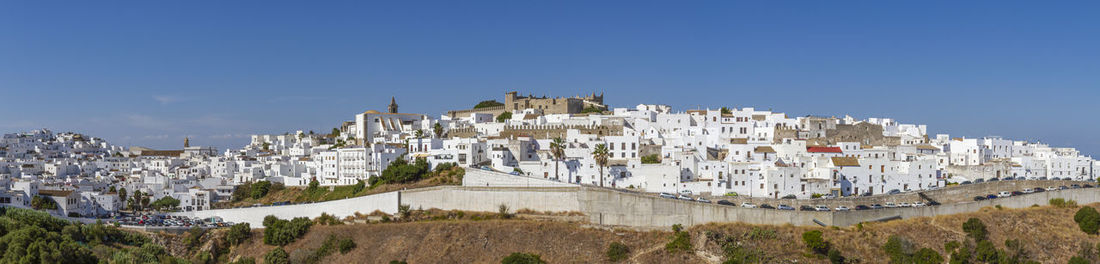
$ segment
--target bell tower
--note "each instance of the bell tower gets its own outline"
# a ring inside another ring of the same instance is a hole
[[[388,107],[388,113],[398,113],[398,105],[396,104],[395,97],[391,97],[391,102]]]

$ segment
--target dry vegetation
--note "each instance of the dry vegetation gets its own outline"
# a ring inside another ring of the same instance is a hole
[[[828,263],[826,259],[809,254],[801,239],[802,232],[819,229],[828,241],[853,263],[888,263],[889,259],[882,248],[890,235],[903,236],[919,248],[931,248],[948,260],[943,244],[952,241],[966,241],[961,225],[969,218],[979,218],[988,227],[990,239],[1002,250],[1006,239],[1016,239],[1020,241],[1028,258],[1044,263],[1065,263],[1087,246],[1095,252],[1100,237],[1082,233],[1072,219],[1077,208],[1060,208],[1045,206],[1022,209],[1005,209],[987,208],[979,212],[927,218],[908,219],[883,223],[871,223],[844,228],[826,228],[737,224],[709,224],[689,228],[693,250],[685,253],[669,253],[665,247],[673,233],[666,231],[645,231],[586,226],[578,223],[532,220],[537,217],[520,216],[509,220],[497,214],[434,210],[411,210],[407,219],[413,222],[376,221],[365,224],[317,225],[304,237],[285,247],[287,252],[316,249],[330,234],[351,237],[358,246],[347,254],[334,254],[323,260],[329,263],[387,263],[391,260],[406,260],[410,263],[499,263],[500,259],[514,252],[529,252],[537,254],[550,263],[607,263],[606,252],[610,243],[619,241],[631,249],[624,263],[720,263],[727,258],[718,240],[734,241],[741,253],[755,256],[763,263]],[[259,259],[273,246],[261,244],[261,232],[254,232],[253,239],[234,249],[229,257],[250,256]],[[571,213],[554,213],[565,217]]]

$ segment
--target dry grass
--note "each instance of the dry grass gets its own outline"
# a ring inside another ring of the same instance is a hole
[[[1087,235],[1079,230],[1072,219],[1077,208],[1060,208],[1045,206],[1019,209],[986,208],[978,212],[925,218],[908,219],[882,223],[866,223],[859,227],[836,228],[754,225],[735,223],[701,225],[690,228],[695,253],[668,253],[663,249],[672,233],[666,231],[644,231],[607,227],[587,228],[583,224],[527,220],[496,220],[442,219],[438,216],[455,215],[450,211],[431,210],[415,213],[413,218],[429,220],[418,222],[314,226],[305,237],[287,246],[287,251],[316,248],[331,234],[345,235],[353,238],[359,246],[347,255],[334,254],[323,261],[331,263],[387,263],[391,260],[406,260],[410,263],[497,263],[505,256],[513,252],[529,252],[539,254],[550,263],[604,263],[607,246],[616,240],[630,247],[630,258],[623,263],[713,263],[726,260],[718,243],[707,238],[717,233],[733,238],[746,250],[759,253],[766,263],[826,263],[827,260],[808,254],[801,239],[802,232],[821,229],[825,238],[848,258],[864,263],[885,263],[889,261],[881,248],[890,235],[903,236],[919,248],[926,247],[937,251],[946,259],[944,244],[950,241],[967,241],[960,227],[969,218],[979,218],[987,227],[990,239],[1002,250],[1006,239],[1020,240],[1029,258],[1044,263],[1065,263],[1085,245],[1096,247],[1100,237]],[[262,234],[255,232],[253,239],[234,250],[232,255],[254,256],[259,260],[272,246],[262,245]],[[769,230],[767,236],[753,238],[754,229]]]

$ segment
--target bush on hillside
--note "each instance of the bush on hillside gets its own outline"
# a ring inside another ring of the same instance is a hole
[[[627,258],[629,253],[629,248],[625,245],[621,243],[617,242],[612,242],[609,246],[606,254],[609,261],[616,262],[623,260]]]
[[[827,255],[830,247],[829,243],[825,241],[820,230],[810,230],[812,231],[807,231],[802,234],[802,239],[804,243],[810,251],[816,254],[823,255]]]
[[[1091,207],[1085,206],[1078,210],[1074,216],[1074,220],[1082,231],[1088,234],[1096,234],[1100,228],[1100,214],[1095,209]]]
[[[226,235],[226,241],[232,246],[238,245],[243,242],[247,240],[251,235],[251,229],[249,223],[239,223],[230,227],[230,228]]]
[[[268,181],[257,181],[251,185],[251,190],[250,197],[254,199],[259,199],[265,197],[270,190],[272,184]]]
[[[289,255],[284,249],[280,247],[276,247],[268,252],[264,255],[264,264],[289,264]]]
[[[501,262],[503,264],[545,264],[545,261],[541,260],[541,256],[537,254],[529,253],[515,252],[504,258]]]
[[[676,223],[673,227],[674,232],[670,242],[666,243],[665,250],[671,253],[682,252],[688,252],[692,251],[692,245],[690,241],[690,235],[687,231],[683,231],[682,225]]]
[[[984,223],[980,220],[976,218],[969,218],[962,226],[963,231],[976,241],[981,241],[986,239],[988,232]]]
[[[1072,208],[1077,206],[1077,205],[1076,201],[1072,200],[1066,200],[1062,198],[1054,198],[1049,200],[1049,204],[1055,207],[1060,208]]]
[[[272,245],[283,246],[288,244],[301,237],[307,233],[312,223],[308,218],[302,217],[295,218],[290,221],[276,218],[272,216],[269,216],[264,219],[265,226],[263,239],[265,244]],[[273,218],[274,220],[268,220]]]
[[[404,183],[415,182],[425,178],[430,175],[428,170],[429,165],[425,159],[421,158],[416,159],[414,163],[410,164],[404,159],[399,158],[392,162],[390,164],[382,173],[379,177],[373,177],[368,180],[371,187],[381,184]]]

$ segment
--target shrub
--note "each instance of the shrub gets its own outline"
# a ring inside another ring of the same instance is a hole
[[[1091,262],[1087,259],[1083,257],[1079,256],[1073,256],[1068,262],[1068,264],[1090,264]]]
[[[1095,209],[1091,207],[1085,206],[1078,210],[1074,216],[1074,220],[1082,231],[1088,234],[1097,234],[1098,229],[1100,229],[1100,214]]]
[[[840,251],[834,248],[833,248],[828,251],[828,252],[827,256],[831,264],[841,264],[845,263],[845,258],[842,256]]]
[[[977,260],[984,262],[995,262],[999,258],[1000,252],[994,247],[993,243],[987,240],[979,241],[975,250],[975,256]]]
[[[504,258],[501,262],[503,264],[545,264],[546,262],[541,259],[540,255],[536,254],[528,253],[515,252]]]
[[[963,224],[962,228],[965,233],[976,241],[980,241],[985,240],[988,233],[984,224],[982,221],[976,218],[970,218]]]
[[[251,235],[251,229],[249,223],[241,223],[231,226],[226,235],[226,241],[232,246],[238,245],[248,239]]]
[[[255,264],[256,262],[254,258],[250,257],[241,257],[236,260],[237,261],[229,262],[231,264]]]
[[[692,250],[692,246],[690,242],[690,233],[683,231],[682,225],[678,224],[673,225],[674,234],[670,241],[665,245],[666,251],[671,253],[680,252],[689,252]]]
[[[888,238],[888,242],[883,245],[883,249],[889,258],[890,256],[892,262],[899,263],[906,262],[913,253],[914,251],[914,246],[910,241],[903,237],[895,235],[893,235]]]
[[[616,262],[626,259],[628,257],[629,249],[626,245],[618,242],[612,242],[609,246],[607,252],[607,256],[609,261]]]
[[[344,223],[343,222],[334,216],[326,213],[321,213],[323,214],[315,219],[315,220],[318,224],[325,225],[341,225]]]
[[[922,248],[911,256],[912,263],[919,264],[936,264],[943,263],[944,259],[938,252],[929,248]]]
[[[810,251],[817,254],[823,255],[827,255],[830,247],[829,243],[823,239],[821,231],[817,230],[810,230],[812,231],[807,231],[802,234],[802,239],[805,244]]]
[[[392,260],[388,263],[391,264],[409,264],[404,260]]]
[[[160,210],[168,209],[178,207],[181,201],[170,196],[165,196],[153,202],[150,206],[155,209]]]
[[[657,154],[652,154],[650,155],[642,156],[641,159],[641,163],[644,164],[658,164],[662,162]]]
[[[954,249],[960,248],[961,244],[957,241],[952,241],[945,243],[944,248],[946,252],[953,252],[956,250]]]
[[[1077,205],[1076,201],[1072,200],[1066,200],[1062,198],[1054,198],[1049,200],[1049,204],[1055,207],[1062,208],[1072,208],[1077,206]]]
[[[352,250],[357,246],[355,242],[351,239],[350,238],[346,238],[339,241],[339,250],[341,254],[346,254]]]
[[[504,104],[494,100],[486,100],[480,102],[473,107],[474,109],[485,108],[490,107],[503,106]]]
[[[514,215],[509,212],[509,208],[507,205],[501,204],[500,203],[498,210],[501,218],[504,219],[509,219],[513,217],[513,216]]]
[[[276,247],[264,255],[264,264],[289,264],[289,255],[284,249],[280,247]]]
[[[289,244],[307,233],[312,223],[308,218],[300,217],[289,221],[275,218],[276,220],[268,224],[268,219],[265,217],[265,226],[263,239],[265,244],[281,246]]]

